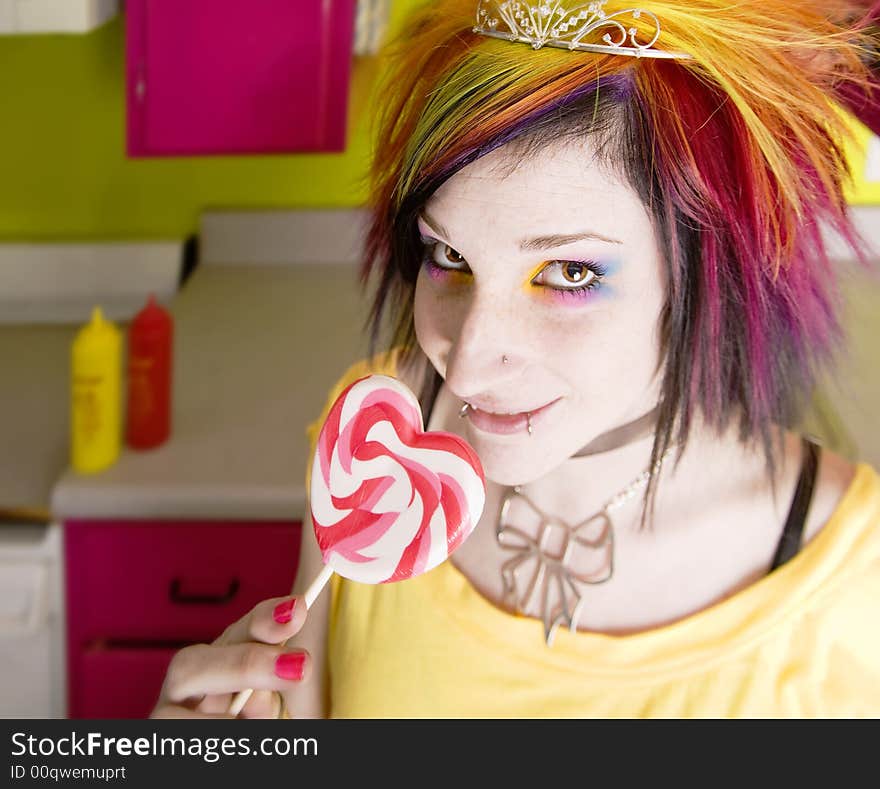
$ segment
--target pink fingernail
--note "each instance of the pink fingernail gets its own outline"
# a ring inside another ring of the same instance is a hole
[[[278,604],[275,608],[273,614],[275,621],[280,624],[286,624],[291,621],[296,602],[296,598],[291,598],[291,599]]]
[[[299,652],[282,654],[276,659],[275,670],[276,675],[283,679],[294,680],[302,680],[305,661],[305,653]]]

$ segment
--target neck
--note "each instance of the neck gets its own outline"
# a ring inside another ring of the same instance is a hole
[[[522,487],[531,496],[535,496],[537,501],[544,504],[552,511],[571,514],[583,517],[597,511],[648,467],[659,406],[641,416],[601,434],[572,455],[569,459],[551,473]]]

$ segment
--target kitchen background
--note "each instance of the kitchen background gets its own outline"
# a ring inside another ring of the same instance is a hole
[[[210,640],[257,601],[289,592],[296,566],[306,458],[305,424],[318,415],[326,393],[346,363],[365,354],[364,307],[356,266],[362,244],[370,113],[381,63],[375,52],[416,0],[13,0],[0,0],[0,497],[0,717],[140,717],[149,713],[170,656],[185,643]],[[74,336],[98,304],[124,334],[151,292],[174,318],[171,437],[147,452],[124,446],[116,463],[96,474],[81,474],[70,467],[70,353]],[[840,250],[837,261],[849,271],[845,287],[850,352],[821,387],[804,428],[838,451],[880,466],[880,310],[880,280],[854,267]],[[880,250],[880,141],[855,123],[858,139],[849,152],[856,179],[850,197],[860,227],[871,245]]]

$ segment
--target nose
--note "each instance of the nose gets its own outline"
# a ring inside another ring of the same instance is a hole
[[[525,359],[523,352],[523,324],[522,315],[517,316],[516,306],[510,296],[483,290],[476,287],[449,322],[447,335],[449,341],[445,361],[445,380],[450,389],[462,398],[488,392],[497,393],[504,385],[513,381],[521,372]]]

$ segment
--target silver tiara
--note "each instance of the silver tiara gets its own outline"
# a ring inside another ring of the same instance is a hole
[[[640,9],[628,9],[606,14],[603,9],[608,0],[600,0],[588,3],[575,3],[556,0],[478,0],[475,32],[487,36],[530,44],[536,50],[544,46],[608,54],[669,59],[689,59],[691,55],[653,49],[660,36],[660,22],[654,13]],[[653,27],[653,33],[648,41],[638,40],[638,31],[632,22],[648,17]],[[595,39],[600,37],[603,43],[596,43]]]

